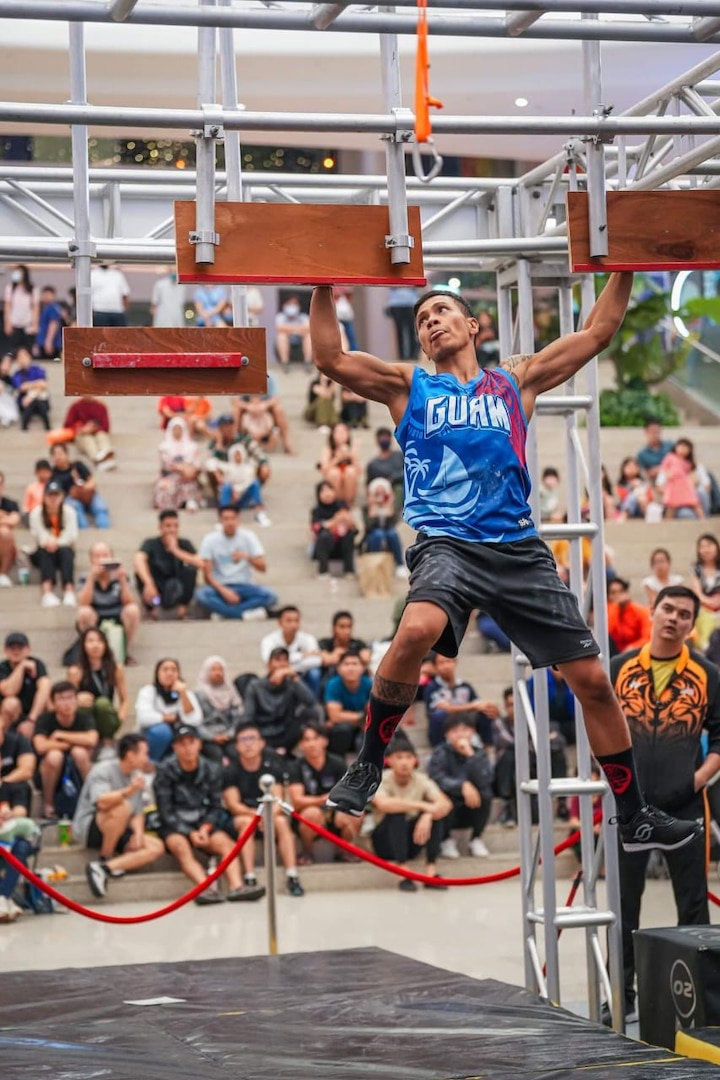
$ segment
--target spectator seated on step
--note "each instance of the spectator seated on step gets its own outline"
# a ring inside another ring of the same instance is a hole
[[[367,416],[368,403],[366,398],[341,385],[340,396],[341,410],[340,419],[351,429],[369,427]]]
[[[159,834],[169,853],[175,856],[183,872],[195,886],[206,879],[206,869],[197,857],[197,852],[220,860],[230,853],[234,842],[224,827],[225,815],[222,804],[222,778],[220,766],[201,756],[202,743],[196,728],[181,724],[173,731],[172,755],[157,768],[154,789],[160,823]],[[249,899],[242,892],[242,881],[237,860],[232,860],[223,876],[228,887],[227,900]],[[222,901],[223,897],[215,887],[199,894],[195,903],[204,904]]]
[[[137,733],[128,733],[118,741],[117,757],[95,763],[84,781],[73,820],[72,832],[75,842],[99,854],[86,865],[86,877],[93,896],[106,896],[108,881],[152,864],[164,854],[165,846],[162,840],[146,833],[143,794],[146,788],[146,775],[150,768],[147,739]]]
[[[0,357],[0,428],[6,428],[20,422],[20,413],[17,402],[15,390],[12,383],[12,372],[14,361],[12,354],[6,353]]]
[[[6,806],[0,802],[0,843],[9,848],[11,855],[27,867],[31,856],[38,851],[40,843],[40,827],[22,812]],[[2,860],[3,864],[0,879],[0,924],[14,922],[25,910],[12,899],[20,878],[20,871]]]
[[[215,475],[220,483],[217,499],[218,507],[233,506],[238,510],[255,509],[255,520],[263,527],[269,526],[271,522],[265,510],[261,483],[257,477],[257,468],[255,463],[250,459],[245,444],[236,441],[230,448],[227,455],[227,462],[212,458],[212,467]]]
[[[504,801],[500,819],[500,824],[511,827],[517,824],[517,800],[516,787],[514,689],[510,686],[503,691],[503,702],[504,712],[493,721],[493,731],[495,752],[494,771],[494,789],[496,796]]]
[[[123,723],[128,719],[129,698],[124,668],[116,659],[103,631],[97,627],[90,627],[81,634],[78,652],[77,661],[68,667],[67,678],[77,688],[79,708],[90,712],[99,735],[100,745],[114,747],[114,739]]]
[[[248,683],[244,699],[245,709],[244,723],[255,725],[259,730],[266,745],[271,749],[283,754],[291,754],[298,741],[303,724],[319,718],[318,707],[312,692],[291,665],[287,646],[281,645],[272,649],[267,660],[267,674]]]
[[[316,638],[311,634],[301,629],[301,612],[295,605],[285,605],[278,613],[278,628],[263,637],[260,647],[262,661],[267,664],[271,651],[277,647],[283,647],[287,650],[291,668],[310,688],[315,698],[318,698],[321,679],[321,660],[320,649]]]
[[[246,721],[238,730],[235,742],[236,758],[223,772],[223,797],[226,808],[232,816],[235,833],[240,836],[254,818],[263,794],[260,784],[262,775],[272,775],[276,780],[271,792],[279,799],[284,798],[284,786],[287,776],[286,761],[268,749],[257,724]],[[291,896],[299,897],[304,894],[298,878],[295,839],[289,819],[276,802],[272,808],[277,847],[286,873],[287,889]],[[249,842],[241,852],[246,885],[252,886],[256,884],[254,870],[254,845]]]
[[[331,483],[323,479],[316,487],[316,506],[311,510],[310,525],[314,540],[311,557],[318,565],[318,577],[327,578],[330,559],[342,560],[344,574],[353,575],[355,571],[355,557],[354,540],[357,532],[352,514],[346,501],[340,499]]]
[[[382,782],[373,800],[373,817],[376,824],[372,836],[373,849],[378,856],[390,862],[402,865],[424,853],[425,863],[424,872],[431,877],[436,876],[436,864],[444,834],[444,823],[453,811],[453,803],[434,781],[418,769],[418,760],[411,742],[401,729],[394,736],[387,748]],[[400,879],[399,888],[403,891],[417,891],[416,883],[408,879]]]
[[[318,641],[321,660],[321,678],[322,686],[326,685],[328,679],[336,673],[338,663],[343,655],[348,652],[353,652],[359,655],[363,663],[364,668],[367,669],[371,656],[371,650],[369,646],[364,640],[354,637],[354,622],[352,613],[348,611],[336,611],[332,618],[331,635]]]
[[[15,353],[16,368],[11,377],[11,382],[16,394],[22,430],[28,430],[30,422],[35,417],[39,418],[46,431],[50,431],[50,403],[46,371],[42,365],[33,362],[30,352],[25,348],[18,348]]]
[[[395,509],[395,500],[392,486],[389,480],[378,476],[367,487],[365,504],[363,508],[363,515],[365,534],[361,541],[359,550],[363,552],[389,552],[394,558],[396,577],[407,578],[409,574],[405,564],[402,544],[397,528],[398,516]]]
[[[616,495],[618,507],[618,519],[623,521],[629,518],[636,518],[645,519],[649,507],[655,500],[655,491],[653,483],[643,474],[637,461],[634,457],[625,457],[621,463],[616,486]]]
[[[323,479],[332,485],[337,497],[352,506],[357,496],[362,470],[357,450],[353,443],[352,434],[346,423],[339,422],[333,425],[328,436],[327,444],[322,452],[319,467]]]
[[[546,679],[548,698],[548,708],[551,731],[555,731],[561,738],[560,743],[563,747],[568,744],[575,745],[575,698],[568,684],[560,672],[554,666],[546,669]],[[527,680],[528,694],[533,710],[535,706],[535,679],[544,677],[541,672]],[[560,772],[556,775],[566,775]]]
[[[444,836],[440,853],[447,858],[458,858],[459,852],[455,838],[451,834],[453,830],[470,829],[470,855],[477,857],[487,857],[489,853],[481,836],[489,819],[493,794],[493,770],[487,755],[478,745],[475,713],[451,712],[445,720],[445,741],[434,748],[428,764],[428,773],[452,803],[452,811],[444,820]]]
[[[205,466],[208,483],[214,496],[218,499],[222,478],[219,474],[218,463],[227,463],[230,448],[238,442],[242,445],[250,462],[254,464],[257,479],[263,486],[270,478],[270,467],[267,457],[260,446],[247,435],[238,433],[236,417],[229,413],[224,413],[217,419],[215,437],[208,445],[209,456]]]
[[[174,613],[178,619],[184,619],[193,596],[198,569],[202,566],[202,561],[190,541],[179,536],[179,516],[176,510],[164,510],[158,515],[159,535],[145,540],[133,559],[133,566],[136,577],[136,585],[146,612],[156,618],[161,610]]]
[[[298,296],[290,296],[284,302],[281,310],[277,315],[275,321],[275,352],[280,363],[287,371],[291,358],[291,354],[296,350],[301,350],[302,361],[309,367],[313,362],[309,318],[301,309]]]
[[[250,395],[242,395],[232,400],[232,406],[237,431],[249,433],[252,438],[252,432],[243,425],[243,413],[252,406],[261,404],[263,409],[271,418],[274,428],[279,434],[285,453],[291,454],[293,451],[287,415],[280,399],[277,380],[272,374],[268,374],[266,392],[262,394]]]
[[[393,433],[387,426],[376,429],[375,435],[377,447],[377,453],[367,464],[365,477],[367,486],[377,478],[389,479],[396,497],[396,505],[401,506],[403,499],[404,472],[403,455],[394,442]]]
[[[41,504],[31,511],[29,521],[29,528],[36,546],[30,557],[32,564],[39,569],[41,582],[41,607],[57,607],[61,602],[54,592],[55,580],[59,576],[63,592],[63,603],[67,606],[76,607],[76,598],[74,584],[75,562],[75,545],[78,535],[78,521],[75,509],[66,502],[62,486],[51,479],[46,486]]]
[[[200,507],[202,498],[199,484],[200,468],[200,457],[199,448],[189,433],[188,426],[184,418],[177,416],[168,421],[164,437],[159,445],[160,465],[160,473],[154,485],[152,499],[153,507],[159,510],[172,509],[177,511],[184,508],[190,512],[196,512]]]
[[[245,619],[266,618],[268,609],[276,605],[278,596],[270,589],[252,582],[253,573],[265,573],[267,568],[264,549],[258,537],[250,530],[240,527],[238,511],[232,506],[221,506],[218,512],[220,528],[214,529],[203,538],[200,550],[206,584],[196,591],[196,601],[211,612],[228,619]]]
[[[694,446],[690,439],[680,438],[675,442],[671,451],[663,458],[659,472],[655,478],[656,485],[661,493],[661,498],[665,519],[702,519],[708,517],[710,512],[711,482],[709,474],[704,465],[696,460]]]
[[[7,730],[10,726],[28,739],[33,739],[37,719],[47,708],[51,686],[45,663],[31,653],[30,641],[25,633],[13,631],[6,635],[4,643],[5,658],[0,664],[0,719]]]
[[[184,417],[187,422],[191,435],[207,438],[210,434],[209,426],[211,423],[212,405],[208,397],[200,396],[188,396],[184,397],[185,411]]]
[[[338,385],[325,374],[318,372],[309,384],[307,404],[303,414],[303,419],[308,423],[326,433],[340,420],[337,404]]]
[[[634,455],[638,465],[643,471],[650,481],[654,483],[659,472],[663,459],[673,448],[673,440],[664,439],[661,425],[658,421],[649,420],[644,424],[645,445]]]
[[[117,466],[110,436],[110,421],[107,407],[98,399],[91,396],[83,396],[71,405],[64,419],[63,427],[74,432],[74,440],[77,447],[99,470],[105,471],[114,470]]]
[[[15,564],[17,556],[17,549],[15,531],[21,521],[19,504],[5,494],[5,475],[0,471],[0,587],[10,587],[12,583],[9,575]]]
[[[244,702],[233,682],[229,681],[226,661],[219,655],[208,656],[203,662],[196,688],[196,696],[201,708],[203,716],[200,730],[204,741],[204,756],[221,763],[227,756],[227,750],[233,746],[236,731],[244,716]]]
[[[26,486],[22,496],[21,509],[23,524],[27,526],[29,521],[29,515],[34,508],[42,504],[45,488],[52,475],[52,466],[48,459],[37,459],[34,468],[35,479]]]
[[[28,816],[31,810],[32,790],[32,783],[37,764],[31,741],[16,730],[5,730],[0,722],[0,815],[8,812],[13,816]]]
[[[189,690],[181,675],[179,662],[172,658],[162,658],[155,666],[153,683],[142,686],[138,693],[135,706],[135,716],[138,729],[147,739],[151,761],[158,763],[170,754],[175,731],[179,726],[199,731],[203,716],[200,705],[195,694]]]
[[[457,658],[445,657],[436,652],[435,657],[435,673],[424,689],[424,697],[428,718],[428,738],[431,746],[443,745],[446,734],[446,719],[455,713],[474,717],[475,732],[484,747],[493,747],[492,721],[499,713],[496,705],[492,702],[480,699],[471,683],[457,679]]]
[[[372,684],[372,678],[368,673],[359,654],[348,651],[341,657],[337,667],[337,673],[329,679],[325,687],[324,701],[330,752],[341,756],[351,754],[358,750],[364,728]]]
[[[186,410],[186,397],[177,395],[167,395],[160,398],[157,405],[157,410],[160,415],[160,425],[163,430],[167,428],[169,421],[175,417],[184,417]]]
[[[100,739],[91,714],[79,709],[76,688],[68,681],[58,681],[51,686],[49,708],[37,720],[33,742],[34,751],[38,758],[43,800],[44,817],[73,816],[81,786],[91,767],[94,752]]]
[[[97,483],[88,466],[80,460],[71,461],[66,444],[58,443],[51,448],[50,457],[53,468],[51,480],[60,485],[64,493],[67,505],[72,506],[77,514],[78,528],[85,529],[89,527],[91,517],[96,528],[105,529],[110,528],[110,519],[108,505],[97,489]]]
[[[266,453],[271,453],[280,446],[280,433],[276,425],[272,414],[261,398],[251,396],[239,414],[238,423],[238,432],[247,435],[261,446]]]
[[[302,726],[296,760],[289,766],[288,787],[289,801],[297,812],[306,820],[322,826],[349,842],[355,842],[361,823],[360,819],[327,806],[327,797],[333,786],[345,774],[346,766],[344,758],[328,752],[328,730],[317,721],[309,721]],[[308,865],[314,862],[313,845],[319,837],[308,825],[293,820],[293,827],[300,838],[302,850],[299,861],[301,865]]]
[[[630,582],[618,576],[611,579],[607,585],[607,593],[608,633],[611,644],[618,654],[643,645],[650,639],[651,627],[649,610],[643,605],[632,601],[630,595]]]
[[[104,542],[98,542],[89,549],[90,569],[86,575],[80,575],[77,594],[78,610],[77,625],[80,633],[108,622],[123,628],[126,652],[130,652],[140,621],[140,609],[131,590],[126,569],[114,555],[112,548]]]

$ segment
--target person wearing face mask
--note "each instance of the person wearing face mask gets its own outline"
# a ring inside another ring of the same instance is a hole
[[[152,318],[152,325],[156,327],[183,327],[187,325],[185,315],[185,286],[178,284],[177,275],[173,267],[167,267],[164,273],[156,282],[153,289],[150,307],[150,311]]]
[[[312,364],[312,346],[310,338],[309,318],[301,309],[298,296],[291,296],[285,300],[281,310],[276,317],[275,324],[275,331],[276,335],[275,344],[277,356],[280,363],[287,370],[290,360],[293,346],[302,348],[302,360],[308,366]]]
[[[368,463],[366,467],[366,485],[379,478],[387,480],[391,483],[395,497],[395,506],[402,506],[403,498],[403,456],[401,451],[393,446],[393,434],[389,427],[381,427],[376,430],[375,434],[378,452]]]
[[[24,349],[31,350],[38,330],[40,310],[40,297],[38,289],[34,287],[27,267],[21,264],[11,271],[10,280],[4,292],[3,326],[8,349]]]

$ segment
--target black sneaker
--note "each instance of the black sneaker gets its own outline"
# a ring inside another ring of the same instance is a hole
[[[636,852],[656,849],[671,851],[681,848],[702,836],[701,826],[695,821],[678,820],[650,805],[645,805],[627,822],[619,822],[620,836],[623,848],[627,852]]]
[[[638,1015],[635,1001],[627,998],[626,997],[624,1006],[625,1012],[625,1021],[626,1025],[638,1022]],[[607,1027],[612,1027],[612,1018],[610,1008],[607,1002],[603,1002],[601,1009],[601,1023]]]
[[[331,790],[328,796],[326,805],[331,808],[335,808],[358,817],[362,816],[368,803],[377,791],[381,781],[381,770],[373,763],[357,761],[350,766],[345,774]]]
[[[85,869],[86,878],[90,889],[94,896],[100,898],[105,896],[107,891],[107,873],[103,865],[100,860],[95,860],[88,863]]]
[[[297,875],[287,875],[286,882],[287,880],[287,890],[291,897],[300,897],[304,896],[304,890]]]
[[[265,896],[266,890],[264,886],[254,885],[246,883],[240,887],[229,891],[226,895],[226,900],[230,902],[252,902],[257,901]]]
[[[225,899],[220,893],[211,889],[199,894],[194,900],[194,903],[199,906],[205,906],[223,903]]]
[[[438,874],[435,874],[433,880],[424,882],[424,886],[426,889],[443,890],[447,890],[448,886],[443,882],[442,875]]]
[[[115,880],[125,877],[126,871],[122,869],[112,869],[108,866],[107,861],[104,856],[100,856],[100,862],[107,877]]]
[[[418,891],[418,886],[414,880],[407,878],[402,878],[399,883],[398,887],[400,891],[407,892],[414,892]]]

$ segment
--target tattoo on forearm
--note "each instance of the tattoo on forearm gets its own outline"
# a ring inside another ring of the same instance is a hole
[[[411,684],[388,680],[376,674],[372,691],[374,696],[386,702],[406,706],[412,705],[417,692],[417,684]]]
[[[507,371],[511,372],[523,362],[530,359],[531,354],[513,354],[502,361],[500,366]]]

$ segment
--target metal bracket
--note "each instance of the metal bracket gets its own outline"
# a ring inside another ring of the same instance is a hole
[[[615,136],[611,133],[602,133],[585,137],[584,141],[596,144],[605,144],[613,142]],[[613,111],[614,106],[600,103],[593,110],[592,116],[603,119],[607,119]]]
[[[189,242],[194,245],[204,243],[208,243],[218,247],[220,241],[220,237],[219,233],[212,231],[202,231],[194,230],[189,232]]]
[[[68,254],[71,259],[78,257],[88,256],[95,259],[97,252],[97,246],[94,242],[89,240],[85,241],[80,241],[73,239],[68,242]]]
[[[408,234],[404,235],[400,234],[401,235],[385,235],[385,245],[386,249],[390,249],[400,247],[413,248],[415,245],[415,241],[413,236]]]
[[[221,142],[224,138],[223,111],[223,107],[218,104],[206,104],[201,107],[203,118],[203,128],[201,133],[202,137],[215,139]]]
[[[395,132],[381,137],[388,141],[402,143],[408,143],[414,141],[415,119],[413,112],[406,107],[399,106],[391,109],[391,113],[395,119],[396,125]]]

